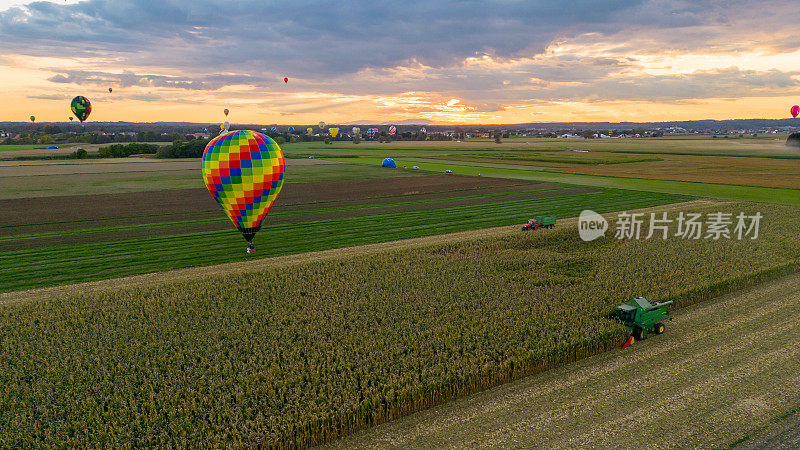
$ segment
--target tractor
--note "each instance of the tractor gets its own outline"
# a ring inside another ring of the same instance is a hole
[[[556,216],[538,216],[528,220],[527,223],[522,226],[522,231],[534,230],[538,230],[540,228],[554,228],[556,223]]]
[[[673,304],[673,300],[659,303],[650,301],[641,296],[627,301],[618,307],[616,311],[611,316],[628,329],[631,335],[623,346],[623,348],[638,340],[642,340],[646,339],[649,333],[660,334],[664,332],[665,328],[663,321],[668,320],[672,320],[668,310],[668,306]]]

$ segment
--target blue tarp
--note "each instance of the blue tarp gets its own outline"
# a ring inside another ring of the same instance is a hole
[[[58,149],[58,147],[56,146],[50,146],[45,149]]]

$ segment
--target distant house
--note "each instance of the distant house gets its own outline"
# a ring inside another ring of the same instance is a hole
[[[583,139],[583,137],[579,135],[571,134],[563,134],[559,136],[560,138],[571,139]]]
[[[209,134],[201,133],[194,133],[189,135],[192,136],[196,139],[207,139],[211,136]]]

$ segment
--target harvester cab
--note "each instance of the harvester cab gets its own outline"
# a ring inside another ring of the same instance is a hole
[[[646,339],[649,333],[660,334],[664,332],[665,328],[663,322],[671,319],[668,308],[668,306],[673,304],[673,300],[659,303],[650,301],[641,296],[627,301],[618,307],[613,316],[617,321],[627,328],[631,335],[624,345],[623,348],[637,340],[641,340]]]

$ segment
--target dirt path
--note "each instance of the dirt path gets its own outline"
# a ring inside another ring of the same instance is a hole
[[[134,286],[163,284],[171,282],[222,275],[235,272],[254,272],[268,268],[287,266],[326,259],[330,259],[367,254],[390,250],[419,247],[446,242],[455,242],[509,234],[520,232],[518,225],[482,229],[357,246],[290,255],[239,262],[197,267],[82,283],[0,293],[0,305],[9,302],[34,300],[44,297],[54,297],[80,293],[117,289]],[[665,211],[696,208],[725,203],[714,200],[697,200],[693,201],[644,209],[640,211],[656,210]],[[576,225],[578,218],[567,218],[558,222],[559,227]]]
[[[667,334],[652,337],[625,350],[616,350],[449,403],[363,432],[333,443],[330,447],[471,447],[608,448],[703,448],[727,446],[770,423],[773,418],[800,405],[800,273],[678,311],[667,325]]]

